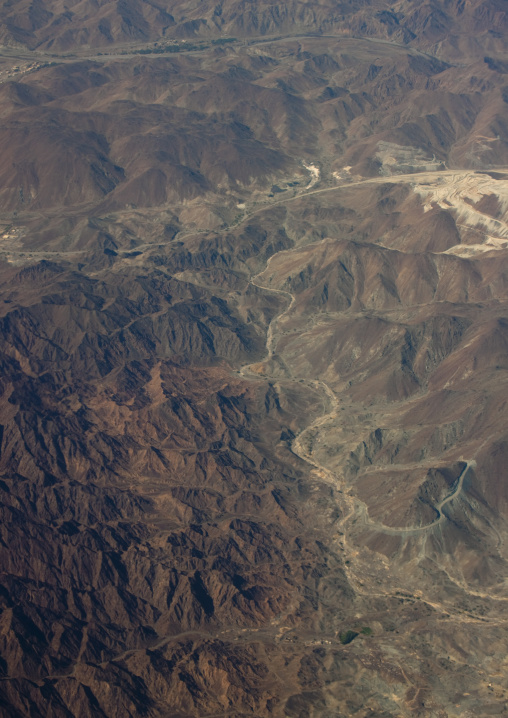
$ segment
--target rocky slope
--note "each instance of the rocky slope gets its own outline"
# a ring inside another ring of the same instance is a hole
[[[507,27],[506,9],[502,0],[455,0],[451,2],[430,1],[422,3],[406,0],[390,3],[383,0],[354,0],[337,4],[321,0],[313,3],[293,0],[282,5],[267,0],[254,4],[228,0],[218,4],[206,1],[196,6],[181,0],[170,5],[147,0],[103,3],[99,8],[92,2],[72,2],[65,5],[53,1],[42,4],[36,0],[16,0],[5,5],[0,16],[3,44],[50,50],[73,50],[77,47],[106,47],[120,43],[135,43],[179,41],[191,38],[252,37],[279,34],[293,34],[305,32],[351,36],[377,37],[395,43],[412,45],[456,55],[502,49]]]
[[[504,5],[490,2],[380,3],[344,3],[171,6],[140,3],[68,4],[12,2],[1,8],[0,247],[0,493],[1,521],[0,707],[4,716],[290,717],[502,715],[508,698],[506,675],[507,534],[506,429],[508,198]]]

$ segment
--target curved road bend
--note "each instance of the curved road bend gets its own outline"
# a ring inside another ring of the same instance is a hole
[[[378,530],[394,535],[416,533],[430,529],[444,522],[447,518],[443,511],[444,507],[461,493],[463,486],[464,479],[469,469],[476,466],[475,460],[468,460],[458,479],[457,483],[453,491],[434,507],[438,515],[436,519],[430,523],[417,527],[391,527],[373,521],[367,517],[367,520],[370,525]]]

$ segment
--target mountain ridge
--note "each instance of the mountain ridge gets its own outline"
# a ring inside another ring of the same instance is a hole
[[[198,718],[222,715],[292,718],[501,715],[507,702],[505,609],[507,580],[506,399],[508,200],[505,49],[507,20],[502,2],[368,2],[171,4],[140,2],[45,3],[14,0],[0,8],[0,145],[3,161],[0,171],[0,422],[0,707],[5,716]]]

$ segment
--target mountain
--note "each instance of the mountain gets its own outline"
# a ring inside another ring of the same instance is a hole
[[[505,478],[508,326],[508,84],[506,9],[500,1],[289,3],[155,3],[143,2],[62,3],[11,1],[0,8],[0,324],[0,493],[1,521],[0,706],[4,716],[199,718],[216,716],[294,718],[502,715],[505,709],[508,494]]]
[[[327,1],[309,2],[292,1],[282,4],[267,0],[256,3],[225,0],[219,3],[205,1],[195,6],[183,0],[169,4],[147,0],[121,0],[98,3],[84,1],[70,2],[63,6],[54,0],[43,3],[38,0],[12,0],[4,5],[0,17],[2,42],[8,46],[57,51],[72,51],[79,47],[102,48],[123,44],[229,37],[251,38],[276,34],[292,35],[305,32],[343,36],[375,37],[394,43],[447,52],[456,56],[488,50],[503,51],[505,44],[508,18],[503,0],[436,0],[420,3],[410,0],[401,0],[395,4],[380,0],[347,0],[337,3]]]

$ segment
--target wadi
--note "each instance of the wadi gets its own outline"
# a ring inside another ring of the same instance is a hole
[[[0,713],[7,718],[247,718],[378,718],[503,716],[508,708],[508,12],[502,0],[276,2],[107,0],[103,3],[14,0],[0,7],[0,572]]]

